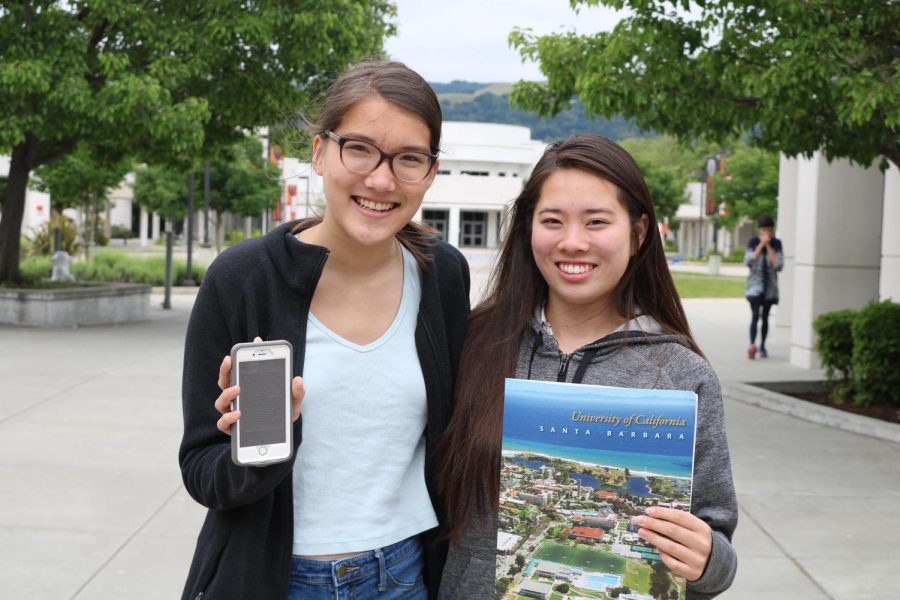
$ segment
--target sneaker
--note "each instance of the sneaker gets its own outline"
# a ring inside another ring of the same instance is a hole
[[[747,351],[747,357],[752,360],[755,359],[757,350],[757,345],[755,344],[751,344]]]
[[[759,357],[760,359],[764,359],[767,358],[767,351],[764,349],[760,349],[759,352]]]

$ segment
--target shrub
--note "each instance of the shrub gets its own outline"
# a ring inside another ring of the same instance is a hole
[[[72,256],[76,255],[79,249],[78,232],[77,226],[60,213],[53,213],[49,221],[34,229],[34,235],[31,242],[29,254],[49,256],[53,251],[54,228],[59,227],[61,231],[61,250],[65,251]]]
[[[19,265],[22,278],[26,286],[35,284],[40,281],[51,276],[52,270],[51,258],[48,256],[27,256],[21,260]]]
[[[243,229],[234,229],[227,232],[225,236],[225,246],[231,246],[247,238]],[[261,231],[257,229],[252,229],[250,237],[258,237],[261,235]]]
[[[732,252],[728,255],[723,256],[722,261],[728,263],[737,263],[739,264],[744,262],[745,252],[744,248],[739,247],[732,250]]]
[[[887,300],[883,302],[872,302],[860,311],[853,320],[852,325],[853,348],[852,355],[852,376],[856,405],[867,405],[877,401],[884,400],[900,406],[900,325],[900,304]]]
[[[165,270],[165,256],[146,257],[134,256],[116,252],[103,252],[97,254],[91,262],[77,262],[73,264],[71,271],[78,279],[103,282],[121,282],[144,283],[156,286],[164,286]],[[173,260],[172,275],[173,285],[181,285],[186,275],[186,264],[179,260]],[[205,274],[206,268],[202,266],[194,264],[192,268],[194,280],[199,283]]]
[[[841,403],[846,400],[852,391],[851,373],[852,369],[853,341],[851,326],[856,313],[848,309],[821,314],[813,321],[813,329],[816,336],[815,349],[826,371],[826,377],[831,385],[833,398],[836,402]]]
[[[111,225],[110,232],[110,237],[120,239],[131,239],[135,237],[131,229],[120,225]]]

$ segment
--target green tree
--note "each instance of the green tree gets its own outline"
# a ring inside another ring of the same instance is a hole
[[[629,11],[612,31],[583,36],[572,32],[538,36],[527,30],[514,30],[509,41],[524,58],[538,62],[547,82],[518,82],[511,95],[514,106],[550,116],[568,108],[575,95],[589,114],[604,116],[621,115],[643,129],[669,133],[687,141],[700,138],[715,141],[746,134],[754,145],[791,156],[811,154],[820,149],[829,160],[842,157],[866,166],[881,154],[900,167],[900,37],[896,34],[900,16],[900,2],[877,0],[765,0],[569,0],[572,8],[601,4]]]
[[[80,143],[87,143],[109,157],[130,155],[145,163],[190,164],[194,159],[212,155],[214,149],[241,137],[241,131],[284,120],[284,115],[302,107],[351,62],[364,55],[381,52],[383,37],[393,34],[395,7],[389,0],[286,0],[282,2],[199,0],[160,3],[147,0],[36,0],[0,4],[0,154],[11,154],[9,178],[4,187],[0,225],[0,281],[19,281],[19,241],[26,189],[32,170],[70,155]]]
[[[100,213],[106,207],[109,190],[119,185],[133,165],[128,156],[105,159],[97,156],[84,144],[80,144],[72,153],[57,161],[36,170],[37,179],[36,188],[49,193],[55,208],[76,208],[81,210],[84,215],[82,236],[88,255],[95,242],[94,233],[99,225]]]
[[[215,236],[217,252],[220,248],[222,236],[221,227],[223,214],[227,212],[243,216],[255,216],[276,206],[279,198],[280,188],[279,180],[280,174],[278,167],[266,163],[262,156],[262,144],[255,137],[248,137],[238,143],[226,148],[217,159],[211,162],[210,171],[210,208],[215,212]]]
[[[688,182],[698,180],[700,170],[707,156],[715,156],[720,150],[717,144],[696,142],[692,143],[680,143],[675,138],[668,136],[662,136],[655,138],[641,138],[622,140],[621,144],[635,159],[642,171],[654,201],[658,219],[662,220],[667,217],[674,217],[679,205],[687,199],[685,191]]]
[[[661,221],[674,216],[679,206],[686,198],[684,185],[679,185],[680,180],[671,170],[659,167],[653,163],[636,157],[636,161],[640,167],[654,203],[657,219]]]
[[[156,213],[171,223],[182,219],[187,215],[188,201],[188,192],[187,179],[180,169],[160,165],[140,166],[135,173],[135,180],[133,188],[134,201],[149,212]],[[198,193],[198,187],[195,180],[194,194]]]
[[[210,164],[210,207],[215,213],[216,241],[218,249],[221,239],[221,222],[225,212],[241,216],[257,216],[264,210],[273,209],[279,199],[279,171],[277,167],[265,165],[262,155],[262,145],[258,139],[249,136],[243,140],[221,150],[217,158]],[[156,165],[140,167],[136,173],[134,188],[134,201],[150,212],[154,212],[173,222],[185,218],[188,207],[188,190],[187,177],[180,168]],[[200,178],[195,176],[195,198],[199,196]]]
[[[721,224],[726,227],[734,227],[743,217],[756,221],[760,215],[767,214],[777,219],[778,169],[778,156],[771,152],[739,143],[725,162],[725,168],[715,176],[713,181],[716,203],[725,203],[726,215],[721,218]]]

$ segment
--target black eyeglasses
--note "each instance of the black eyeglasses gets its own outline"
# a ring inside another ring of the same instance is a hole
[[[350,171],[360,174],[367,174],[378,168],[383,161],[387,160],[390,168],[395,177],[399,180],[406,183],[417,183],[426,178],[438,158],[433,155],[418,151],[403,151],[396,153],[386,153],[373,144],[366,142],[338,135],[329,130],[324,133],[339,145],[341,162]]]

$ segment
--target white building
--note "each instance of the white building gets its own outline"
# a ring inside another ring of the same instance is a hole
[[[438,175],[425,197],[419,218],[440,232],[443,238],[456,247],[495,248],[499,245],[501,227],[507,210],[521,190],[524,183],[546,146],[543,142],[531,140],[529,128],[513,125],[448,121],[444,122]]]
[[[546,146],[543,142],[531,140],[529,128],[513,125],[448,121],[443,123],[438,172],[416,218],[437,230],[445,240],[458,247],[479,248],[497,248],[500,240],[500,228],[505,215]],[[324,201],[321,179],[309,165],[289,158],[282,162],[283,191],[282,212],[275,217],[279,220],[288,220],[322,212]]]
[[[675,217],[678,222],[678,229],[671,234],[682,257],[708,256],[714,249],[726,256],[731,254],[735,249],[744,248],[754,233],[753,223],[746,221],[733,229],[720,227],[716,233],[713,219],[705,214],[705,184],[698,182],[687,183],[686,192],[687,200],[678,207]]]
[[[31,239],[35,230],[47,222],[50,217],[50,198],[48,194],[34,190],[29,186],[26,192],[26,198],[24,212],[21,229],[22,234]],[[10,162],[10,156],[6,156],[0,155],[0,179],[5,179],[9,176]]]

